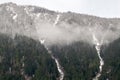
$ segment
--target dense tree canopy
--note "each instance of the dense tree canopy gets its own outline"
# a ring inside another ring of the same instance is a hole
[[[57,80],[59,76],[59,72],[58,72],[56,64],[54,60],[53,60],[48,52],[43,45],[40,44],[39,41],[36,41],[30,38],[23,36],[16,36],[15,39],[12,39],[6,35],[0,34],[0,80],[27,80],[25,79],[34,80]],[[55,57],[57,58],[61,65],[64,71],[65,75],[64,80],[92,80],[93,76],[94,78],[95,76],[99,70],[99,59],[94,45],[90,45],[86,43],[80,42],[78,42],[64,46],[53,45],[50,49]],[[113,42],[108,45],[106,45],[102,46],[101,53],[102,56],[105,62],[105,65],[103,66],[103,70],[100,80],[104,80],[108,79],[113,80],[118,80],[120,79],[119,74],[120,76],[120,39],[117,40]]]
[[[63,80],[93,80],[91,79],[95,76],[99,69],[98,66],[99,68],[99,61],[96,50],[95,50],[94,46],[92,46],[86,43],[78,42],[76,43],[74,43],[70,45],[62,47],[57,46],[53,46],[52,49],[53,52],[56,57],[58,57],[59,60],[65,71],[65,79]]]
[[[103,68],[103,74],[101,78],[101,80],[106,80],[108,78],[110,80],[120,80],[120,38],[111,43],[105,46],[104,45],[101,53],[103,58],[105,62],[105,64]]]
[[[40,44],[40,43],[29,38],[20,36],[16,36],[14,40],[10,38],[5,35],[0,35],[0,80],[25,80],[25,78],[28,78],[34,80],[56,80],[57,76],[58,78],[58,73],[56,65],[54,61],[48,53],[44,46]]]

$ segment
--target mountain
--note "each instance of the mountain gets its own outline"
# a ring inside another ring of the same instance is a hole
[[[62,12],[64,13],[52,11],[41,7],[26,5],[25,6],[14,4],[16,3],[5,3],[0,5],[0,79],[3,80],[99,80],[119,80],[120,70],[120,44],[120,18],[102,18],[95,16],[93,16],[71,12]]]
[[[119,26],[120,24],[120,19],[118,18],[113,18],[109,19],[96,17],[97,16],[92,16],[81,14],[71,12],[63,13],[51,11],[44,8],[33,6],[19,6],[13,3],[5,3],[0,5],[0,32],[12,36],[10,37],[14,37],[17,33],[19,35],[23,35],[34,38],[38,38],[38,35],[37,30],[42,29],[39,27],[46,26],[44,23],[45,23],[50,26],[51,24],[52,26],[56,25],[61,28],[66,29],[70,29],[76,27],[77,30],[77,27],[90,27],[95,28],[96,26],[101,30],[106,31],[110,26],[110,30],[113,31],[119,32],[120,30]]]

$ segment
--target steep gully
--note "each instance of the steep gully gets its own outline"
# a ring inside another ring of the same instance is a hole
[[[92,32],[92,36],[95,46],[99,59],[100,60],[99,71],[95,77],[95,78],[92,79],[94,80],[98,80],[101,75],[102,70],[104,63],[104,61],[101,56],[100,53],[102,42],[99,42],[97,38],[94,33],[93,33],[91,29],[89,30]]]
[[[57,68],[59,72],[60,76],[59,75],[59,80],[63,80],[64,78],[64,73],[60,64],[57,58],[53,56],[53,54],[51,50],[49,50],[49,49],[45,44],[45,40],[40,40],[41,44],[44,45],[44,46],[48,52],[51,56],[54,61],[55,59],[55,62],[57,66]]]
[[[93,80],[99,80],[99,78],[101,75],[102,70],[104,65],[104,61],[100,54],[101,48],[101,47],[103,44],[104,39],[108,32],[111,27],[112,26],[108,27],[107,31],[106,32],[102,37],[101,41],[98,40],[94,32],[95,31],[91,31],[93,30],[89,28],[89,30],[92,34],[92,38],[97,52],[98,58],[99,56],[100,63],[99,67],[99,71],[95,77],[94,76]]]
[[[44,45],[44,46],[48,52],[51,56],[54,61],[55,59],[55,62],[57,66],[58,71],[60,75],[58,79],[61,80],[65,79],[64,78],[64,72],[61,65],[60,64],[57,58],[53,56],[53,54],[51,50],[45,45],[45,40],[44,39],[40,39],[41,44]],[[60,18],[60,15],[58,14],[55,21],[53,25],[55,27],[58,22]]]

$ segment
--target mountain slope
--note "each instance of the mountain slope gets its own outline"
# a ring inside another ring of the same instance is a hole
[[[119,76],[120,74],[119,70],[120,72],[120,38],[116,40],[108,45],[103,47],[102,52],[103,53],[101,53],[106,64],[104,65],[103,70],[103,74],[101,79],[104,80],[107,78],[111,80],[119,80],[120,78]]]
[[[22,36],[16,36],[14,40],[9,37],[5,35],[0,35],[0,80],[56,80],[57,76],[58,78],[58,73],[56,65],[54,61],[50,56],[44,47],[39,42],[35,41],[32,39]]]
[[[92,80],[99,72],[102,73],[101,74],[99,79],[102,80],[110,79],[111,80],[116,80],[120,79],[119,74],[119,59],[120,55],[119,53],[120,45],[119,47],[120,29],[120,19],[118,18],[102,18],[94,16],[87,15],[70,12],[63,13],[59,12],[51,11],[44,8],[33,6],[27,6],[17,5],[13,3],[6,3],[0,5],[0,71],[0,79],[5,80],[59,80],[60,75],[61,75],[59,70],[63,71],[64,75],[65,75],[63,79],[61,80]],[[100,72],[100,65],[99,55],[104,61],[104,66],[101,67],[104,69]],[[100,52],[98,55],[96,45],[99,47],[100,45]],[[61,67],[58,66],[57,61]]]
[[[51,49],[53,52],[55,56],[56,57],[58,58],[65,72],[65,75],[64,80],[92,80],[92,79],[96,74],[98,71],[99,62],[97,61],[99,61],[96,53],[97,53],[95,49],[95,47],[85,43],[81,42],[76,42],[78,43],[73,43],[73,44],[62,47],[57,46],[53,46]]]

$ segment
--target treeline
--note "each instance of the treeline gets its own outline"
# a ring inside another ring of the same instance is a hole
[[[39,40],[38,42],[33,40],[33,39],[28,38],[23,36],[16,36],[14,40],[7,36],[2,34],[0,34],[0,80],[56,80],[59,76],[59,74],[56,65],[54,61],[48,53],[44,47],[44,46],[39,43]]]

